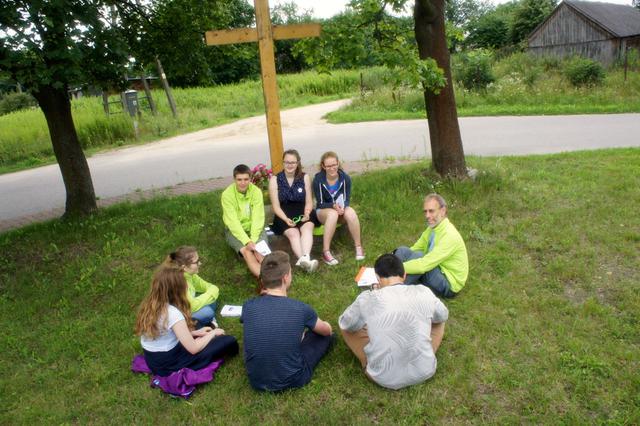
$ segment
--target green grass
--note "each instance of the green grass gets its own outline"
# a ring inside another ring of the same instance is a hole
[[[120,113],[107,117],[103,110],[101,97],[86,97],[72,102],[72,111],[81,144],[89,155],[98,151],[135,143],[142,143],[215,126],[251,116],[262,114],[264,110],[263,95],[260,81],[248,81],[238,84],[204,88],[172,89],[178,110],[178,120],[173,119],[164,92],[160,90],[153,90],[153,97],[158,106],[159,114],[155,118],[148,110],[144,110],[140,125],[139,140],[135,139],[132,121]],[[45,118],[38,108],[0,116],[0,173],[5,173],[55,161]],[[329,75],[312,72],[279,76],[279,95],[282,109],[350,97],[359,91],[360,71],[336,71]],[[375,81],[380,69],[363,70],[369,81]],[[111,107],[113,111],[121,111],[120,104]],[[112,96],[110,100],[115,101],[118,97]]]
[[[420,203],[425,193],[437,190],[450,202],[450,217],[466,240],[470,258],[470,278],[458,298],[447,302],[450,314],[435,377],[427,382],[401,391],[387,391],[369,382],[341,340],[320,364],[311,383],[303,389],[276,395],[255,393],[249,386],[241,356],[222,367],[213,382],[198,389],[189,401],[174,400],[149,387],[146,377],[129,372],[129,361],[141,348],[132,331],[136,308],[146,292],[153,269],[169,251],[182,244],[196,245],[205,261],[200,274],[221,287],[221,303],[239,304],[253,295],[254,281],[224,242],[218,192],[113,206],[84,221],[43,223],[0,235],[0,348],[0,424],[142,423],[243,424],[481,424],[636,424],[640,423],[640,272],[637,265],[640,248],[640,174],[640,149],[620,149],[534,157],[469,158],[468,163],[482,172],[476,182],[442,181],[419,164],[368,173],[354,178],[354,201],[362,222],[368,265],[380,254],[400,244],[412,243],[425,226]],[[291,296],[309,303],[335,327],[338,315],[359,293],[353,281],[357,267],[346,231],[336,235],[335,254],[344,261],[334,268],[323,267],[314,275],[295,274]],[[242,328],[237,319],[223,318],[220,324],[231,334],[242,338]]]
[[[626,83],[622,71],[618,69],[609,70],[603,86],[576,88],[572,87],[557,70],[541,71],[530,85],[525,84],[530,67],[522,71],[514,70],[499,63],[495,65],[497,80],[484,91],[471,91],[463,89],[458,83],[454,84],[458,116],[544,115],[640,112],[640,72],[629,72]],[[393,91],[387,86],[356,98],[352,104],[328,115],[329,121],[335,123],[400,119],[419,119],[425,117],[424,100],[422,92],[405,88]]]
[[[456,99],[459,116],[540,115],[640,112],[640,72],[629,71],[627,82],[623,77],[623,71],[617,68],[609,70],[603,86],[575,89],[562,75],[561,62],[548,59],[535,60],[520,52],[497,61],[492,70],[498,79],[484,92],[468,91],[455,84]],[[135,138],[131,120],[121,114],[106,116],[102,110],[101,98],[84,98],[72,102],[73,116],[81,143],[87,155],[126,145],[144,143],[219,125],[239,119],[262,114],[264,110],[261,83],[257,81],[248,81],[238,84],[205,88],[174,89],[174,96],[178,105],[179,117],[173,120],[163,91],[155,90],[153,95],[159,109],[159,115],[155,117],[145,110],[139,126],[139,138]],[[419,91],[405,88],[393,90],[388,85],[388,71],[378,67],[363,70],[335,71],[330,75],[311,72],[279,76],[279,97],[283,109],[356,96],[352,105],[327,115],[331,123],[404,119],[420,119],[425,117],[423,94]],[[55,162],[45,119],[39,108],[0,116],[0,173],[6,173]]]

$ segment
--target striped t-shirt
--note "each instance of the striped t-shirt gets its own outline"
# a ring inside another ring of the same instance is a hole
[[[316,313],[309,305],[294,299],[269,295],[265,295],[250,300],[244,303],[240,320],[243,324],[244,355],[245,363],[250,383],[255,389],[262,390],[274,391],[303,386],[311,380],[312,372],[305,362],[300,347],[305,328],[311,329],[315,327],[318,317]]]

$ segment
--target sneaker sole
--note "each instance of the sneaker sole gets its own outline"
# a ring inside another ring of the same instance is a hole
[[[308,266],[307,272],[311,273],[315,271],[317,269],[318,265],[318,261],[316,260],[311,260],[309,263],[309,268]]]

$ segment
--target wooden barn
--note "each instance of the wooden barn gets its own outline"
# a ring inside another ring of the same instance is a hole
[[[547,19],[540,24],[530,35],[528,39],[528,50],[538,56],[553,56],[562,57],[578,55],[596,60],[606,65],[610,65],[619,60],[623,60],[628,48],[640,49],[640,10],[630,6],[608,3],[565,0],[557,6]]]

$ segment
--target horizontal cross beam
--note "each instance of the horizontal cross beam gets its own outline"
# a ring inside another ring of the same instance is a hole
[[[205,32],[206,45],[222,45],[238,43],[254,42],[258,42],[258,33],[256,28],[242,28],[236,29],[209,31]],[[281,26],[272,26],[272,35],[274,40],[296,39],[310,37],[316,37],[320,36],[321,30],[320,24],[314,23],[308,24],[300,24]]]

